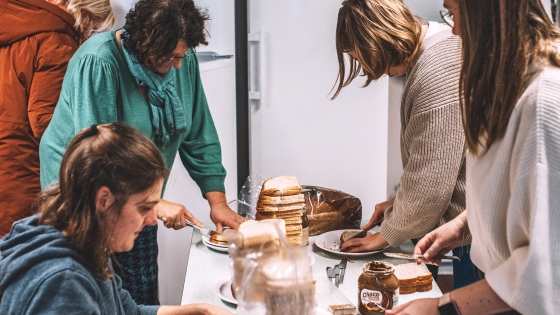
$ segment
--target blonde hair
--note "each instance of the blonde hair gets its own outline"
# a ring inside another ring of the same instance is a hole
[[[339,66],[338,87],[332,99],[336,98],[342,88],[348,85],[359,75],[368,77],[364,87],[368,86],[371,82],[378,79],[384,74],[388,72],[389,68],[407,64],[411,62],[418,52],[422,29],[420,19],[413,15],[405,4],[400,0],[346,0],[342,4],[338,14],[338,18],[336,30],[336,48]],[[344,54],[354,50],[357,60],[350,57],[350,67],[348,77],[346,77]],[[370,64],[373,57],[375,64]]]
[[[75,26],[74,24],[75,29],[82,33],[82,37],[87,38],[95,34],[111,30],[115,22],[112,8],[109,0],[59,0],[53,2],[56,4],[60,4],[66,6],[67,10],[66,10],[76,21]],[[90,25],[101,21],[101,26],[95,29],[83,27],[89,23]],[[86,20],[83,19],[82,14],[83,9],[89,13]]]

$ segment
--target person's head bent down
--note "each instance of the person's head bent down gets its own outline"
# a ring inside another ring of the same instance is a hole
[[[422,26],[419,19],[411,13],[406,5],[400,0],[346,0],[342,4],[338,14],[338,18],[336,30],[336,48],[339,66],[338,82],[333,99],[337,97],[343,87],[347,86],[359,75],[368,77],[364,87],[385,74],[392,76],[404,75],[414,64],[420,46],[422,33]],[[345,53],[348,54],[350,66],[346,74],[347,61],[345,61]]]
[[[182,59],[195,52],[191,50],[187,55],[188,50],[196,48],[200,44],[207,45],[205,23],[210,17],[196,6],[192,0],[140,0],[127,15],[122,37],[123,47],[142,65],[154,72],[161,74],[166,73],[172,68],[180,69]]]
[[[160,199],[164,179],[168,173],[158,149],[150,140],[137,130],[123,123],[111,123],[85,129],[78,133],[69,145],[63,158],[61,165],[58,184],[45,191],[38,202],[38,211],[41,215],[38,225],[49,225],[64,233],[77,252],[92,264],[100,277],[107,278],[112,275],[108,262],[114,252],[129,251],[133,247],[135,238],[146,225],[156,225],[157,219],[154,208]]]

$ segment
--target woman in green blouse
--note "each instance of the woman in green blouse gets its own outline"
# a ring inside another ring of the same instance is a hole
[[[170,169],[178,151],[184,165],[211,206],[210,217],[220,232],[223,224],[236,229],[243,219],[227,206],[224,184],[226,172],[221,162],[221,150],[219,141],[202,86],[197,59],[193,49],[200,44],[207,45],[204,26],[209,17],[198,9],[191,0],[140,0],[128,14],[124,29],[95,35],[84,43],[69,62],[60,97],[51,122],[44,135],[40,145],[41,183],[43,188],[57,181],[61,162],[67,146],[77,132],[94,124],[102,124],[119,121],[127,123],[149,137],[158,147],[166,163],[166,167]],[[136,240],[133,250],[117,257],[122,267],[123,286],[139,304],[159,304],[157,297],[157,226],[147,226]],[[162,200],[157,208],[158,218],[165,222],[165,227],[177,229],[184,228],[186,219],[203,226],[181,205]]]

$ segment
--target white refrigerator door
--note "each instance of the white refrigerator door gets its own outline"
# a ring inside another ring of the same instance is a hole
[[[386,200],[388,115],[388,80],[384,77],[365,88],[361,88],[365,81],[361,76],[342,91],[333,102],[328,97],[339,73],[335,47],[335,32],[340,0],[286,0],[282,1],[250,0],[250,39],[260,40],[249,42],[251,96],[260,96],[261,100],[252,100],[250,113],[251,153],[251,171],[259,173],[266,177],[274,177],[282,175],[296,175],[301,184],[321,186],[341,190],[360,198],[364,208],[363,216],[368,219],[373,212],[375,204]]]

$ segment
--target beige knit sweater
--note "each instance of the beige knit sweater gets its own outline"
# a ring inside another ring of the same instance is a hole
[[[468,222],[473,238],[471,257],[474,264],[486,273],[486,278],[490,286],[503,300],[522,314],[560,314],[560,68],[544,68],[533,80],[518,102],[509,120],[505,136],[491,145],[487,151],[480,152],[478,157],[467,155],[467,186]]]
[[[397,246],[409,239],[420,238],[435,228],[453,219],[465,210],[465,160],[466,150],[459,103],[459,78],[461,62],[461,42],[459,37],[453,36],[450,29],[435,34],[424,40],[420,49],[421,54],[416,64],[408,73],[402,98],[401,109],[401,152],[404,171],[400,180],[393,207],[389,208],[385,214],[385,221],[381,224],[380,232],[390,245]],[[465,235],[464,245],[469,245],[471,241],[470,235]]]

